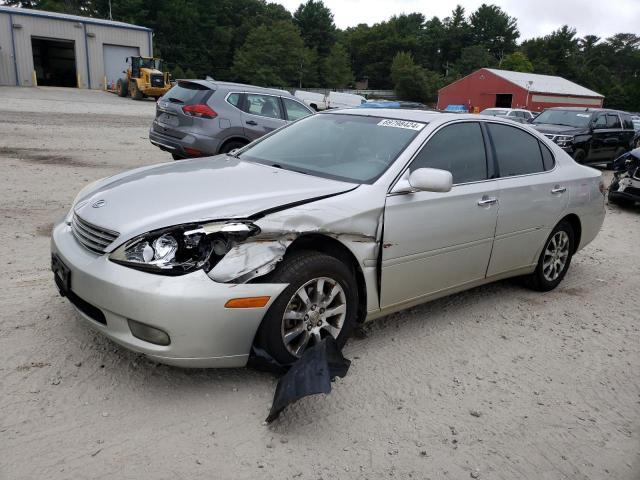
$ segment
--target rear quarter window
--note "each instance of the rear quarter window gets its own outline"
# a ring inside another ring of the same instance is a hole
[[[541,150],[543,162],[544,169],[545,171],[552,170],[555,165],[555,160],[553,155],[549,148],[540,141],[539,144]]]

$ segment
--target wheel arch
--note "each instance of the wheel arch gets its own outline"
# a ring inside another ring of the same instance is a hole
[[[367,294],[366,281],[361,267],[354,253],[344,244],[338,240],[330,236],[316,233],[302,234],[295,240],[291,244],[288,248],[286,254],[301,250],[308,250],[320,252],[334,257],[349,265],[352,268],[358,288],[358,304],[357,323],[363,323],[366,317],[367,309]]]
[[[246,144],[250,143],[250,140],[245,137],[238,135],[233,135],[233,136],[226,138],[223,140],[218,148],[218,152],[222,151],[223,147],[225,146],[231,142],[238,141],[243,142],[246,146]]]
[[[562,218],[558,223],[562,221],[567,221],[571,226],[574,232],[575,237],[574,246],[572,254],[576,253],[579,247],[581,239],[582,233],[582,225],[580,220],[578,216],[574,213],[570,213]]]

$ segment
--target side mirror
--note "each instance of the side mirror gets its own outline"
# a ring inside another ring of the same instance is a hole
[[[409,174],[408,170],[405,174],[396,184],[391,192],[396,194],[405,193],[411,193],[419,191],[440,192],[449,192],[452,187],[452,176],[451,172],[445,170],[430,168],[419,168]]]
[[[415,189],[420,191],[441,192],[449,192],[452,187],[452,176],[451,172],[445,170],[429,168],[419,168],[411,173],[408,180],[410,185]]]

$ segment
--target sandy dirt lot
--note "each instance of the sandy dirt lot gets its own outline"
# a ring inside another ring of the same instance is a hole
[[[405,478],[420,479],[594,479],[638,480],[640,476],[640,291],[640,211],[609,206],[600,237],[575,257],[565,281],[553,292],[542,294],[529,291],[508,280],[427,304],[373,323],[348,343],[343,353],[354,362],[346,378],[336,381],[332,395],[307,398],[286,410],[272,426],[263,425],[276,383],[274,376],[250,370],[183,370],[155,364],[108,341],[79,323],[68,301],[57,294],[49,267],[49,236],[52,224],[64,215],[77,191],[88,182],[136,166],[169,160],[169,156],[149,144],[146,133],[154,112],[154,102],[135,102],[104,93],[58,89],[0,88],[0,259],[0,479],[286,479]]]

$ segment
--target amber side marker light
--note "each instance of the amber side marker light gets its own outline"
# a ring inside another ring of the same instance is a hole
[[[225,308],[260,308],[265,306],[270,300],[270,296],[262,296],[258,297],[253,297],[237,298],[228,300],[225,304]]]

